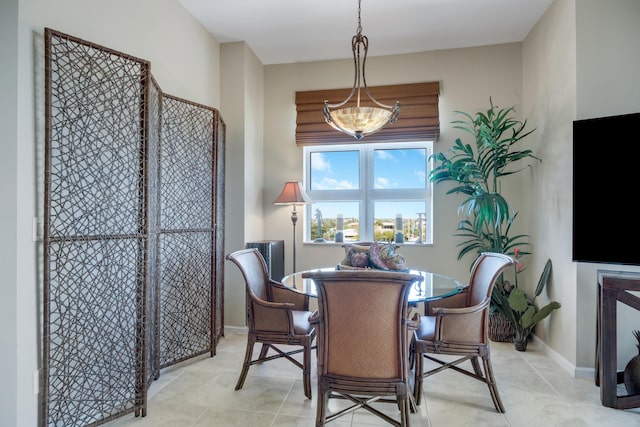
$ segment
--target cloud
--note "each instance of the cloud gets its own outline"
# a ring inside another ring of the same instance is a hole
[[[335,190],[356,189],[358,188],[354,183],[347,180],[338,180],[328,177],[324,177],[318,181],[314,181],[312,187],[315,190]]]
[[[376,150],[374,151],[377,157],[382,160],[390,160],[396,162],[397,162],[397,159],[391,153],[393,152],[390,150]]]
[[[388,179],[382,177],[378,177],[380,178],[377,178],[375,184],[374,183],[374,188],[379,189],[389,188],[391,185],[391,181]]]
[[[332,170],[330,162],[326,161],[324,153],[319,152],[317,153],[313,153],[312,157],[311,166],[313,170],[318,171],[324,171],[330,174]]]

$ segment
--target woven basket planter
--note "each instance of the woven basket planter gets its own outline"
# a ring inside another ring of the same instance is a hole
[[[516,333],[514,328],[505,316],[501,312],[498,312],[490,314],[489,319],[489,337],[491,341],[498,342],[513,342]]]

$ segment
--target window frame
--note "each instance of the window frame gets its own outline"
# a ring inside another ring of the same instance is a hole
[[[314,241],[311,231],[314,216],[312,211],[314,203],[335,202],[355,202],[359,204],[360,232],[360,241],[373,241],[375,232],[374,215],[376,202],[411,201],[425,202],[426,206],[425,232],[426,238],[419,244],[426,245],[433,245],[433,185],[428,178],[429,174],[433,167],[433,162],[432,158],[434,141],[430,140],[407,142],[380,142],[351,144],[319,145],[303,146],[303,185],[312,202],[304,207],[303,244],[344,244],[344,242],[327,241],[323,242]],[[381,149],[385,150],[418,149],[425,149],[425,188],[415,189],[374,189],[374,173],[375,151]],[[359,175],[360,189],[350,190],[311,190],[311,154],[321,152],[334,152],[336,151],[359,151]],[[416,244],[414,241],[405,244]]]

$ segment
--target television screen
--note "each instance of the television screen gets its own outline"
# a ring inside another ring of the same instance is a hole
[[[572,243],[573,261],[581,262],[640,265],[640,169],[640,113],[620,115],[573,121],[573,238]]]

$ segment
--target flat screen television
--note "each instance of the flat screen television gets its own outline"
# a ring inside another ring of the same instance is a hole
[[[640,180],[640,113],[628,114],[573,121],[573,223],[572,258],[577,262],[640,265]]]

